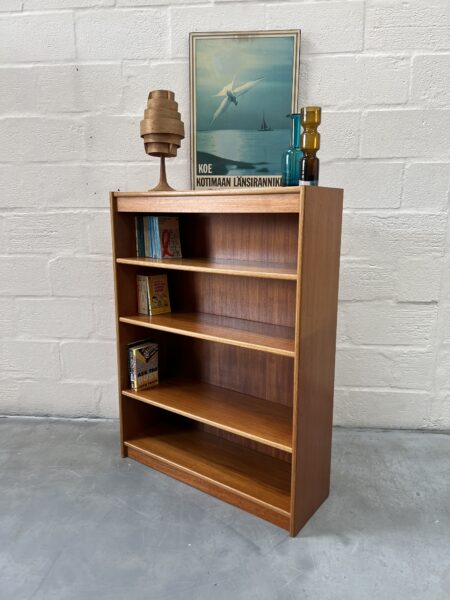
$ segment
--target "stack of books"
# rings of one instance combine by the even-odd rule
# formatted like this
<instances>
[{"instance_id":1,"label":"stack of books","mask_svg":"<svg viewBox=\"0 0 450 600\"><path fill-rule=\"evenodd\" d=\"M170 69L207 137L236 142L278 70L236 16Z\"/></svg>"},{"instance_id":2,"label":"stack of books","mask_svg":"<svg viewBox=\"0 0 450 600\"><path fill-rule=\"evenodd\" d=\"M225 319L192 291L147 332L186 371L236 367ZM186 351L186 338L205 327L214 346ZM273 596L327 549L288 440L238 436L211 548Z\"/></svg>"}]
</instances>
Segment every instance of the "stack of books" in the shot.
<instances>
[{"instance_id":1,"label":"stack of books","mask_svg":"<svg viewBox=\"0 0 450 600\"><path fill-rule=\"evenodd\" d=\"M179 230L179 222L178 217L170 216L156 216L138 215L135 217L136 239L136 251L138 257L144 257L164 259L182 257Z\"/></svg>"},{"instance_id":2,"label":"stack of books","mask_svg":"<svg viewBox=\"0 0 450 600\"><path fill-rule=\"evenodd\" d=\"M168 286L167 275L163 274L161 275L137 275L137 288L138 310L138 314L148 315L148 316L170 312L171 310Z\"/></svg>"},{"instance_id":3,"label":"stack of books","mask_svg":"<svg viewBox=\"0 0 450 600\"><path fill-rule=\"evenodd\" d=\"M128 345L128 362L130 385L131 389L137 391L153 387L159 383L158 368L158 345L148 340L141 340Z\"/></svg>"}]
</instances>

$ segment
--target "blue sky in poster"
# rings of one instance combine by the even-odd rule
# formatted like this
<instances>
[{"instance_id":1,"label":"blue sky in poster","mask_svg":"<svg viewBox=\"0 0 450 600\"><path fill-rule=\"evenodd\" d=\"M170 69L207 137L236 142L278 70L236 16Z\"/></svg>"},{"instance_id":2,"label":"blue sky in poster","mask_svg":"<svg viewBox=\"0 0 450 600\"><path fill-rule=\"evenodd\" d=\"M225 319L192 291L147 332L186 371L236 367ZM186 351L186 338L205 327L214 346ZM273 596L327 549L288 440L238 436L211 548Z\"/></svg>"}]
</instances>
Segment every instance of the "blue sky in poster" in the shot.
<instances>
[{"instance_id":1,"label":"blue sky in poster","mask_svg":"<svg viewBox=\"0 0 450 600\"><path fill-rule=\"evenodd\" d=\"M273 129L290 128L290 123L285 114L291 112L293 55L294 41L293 36L277 37L197 38L196 46L197 130L246 129L254 130L260 127L263 111L267 122ZM213 117L223 98L214 96L234 79L234 87L260 78L264 78L243 95L237 98L238 105L229 102L226 110L211 124Z\"/></svg>"}]
</instances>

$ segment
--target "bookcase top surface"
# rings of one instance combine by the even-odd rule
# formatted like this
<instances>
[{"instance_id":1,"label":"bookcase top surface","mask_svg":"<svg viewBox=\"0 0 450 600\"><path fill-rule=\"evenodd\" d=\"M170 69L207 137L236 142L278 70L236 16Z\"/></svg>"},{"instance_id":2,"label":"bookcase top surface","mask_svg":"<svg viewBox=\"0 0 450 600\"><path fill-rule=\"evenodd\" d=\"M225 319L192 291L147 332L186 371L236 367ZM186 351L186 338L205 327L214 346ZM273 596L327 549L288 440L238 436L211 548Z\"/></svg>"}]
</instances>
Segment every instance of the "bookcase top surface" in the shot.
<instances>
[{"instance_id":1,"label":"bookcase top surface","mask_svg":"<svg viewBox=\"0 0 450 600\"><path fill-rule=\"evenodd\" d=\"M165 197L171 198L180 196L191 197L214 196L231 196L254 195L258 196L279 194L298 195L306 189L323 190L340 190L340 188L317 186L288 186L285 187L249 188L234 188L214 189L208 190L204 189L198 190L191 190L153 191L117 191L111 192L114 197L154 197L158 198Z\"/></svg>"}]
</instances>

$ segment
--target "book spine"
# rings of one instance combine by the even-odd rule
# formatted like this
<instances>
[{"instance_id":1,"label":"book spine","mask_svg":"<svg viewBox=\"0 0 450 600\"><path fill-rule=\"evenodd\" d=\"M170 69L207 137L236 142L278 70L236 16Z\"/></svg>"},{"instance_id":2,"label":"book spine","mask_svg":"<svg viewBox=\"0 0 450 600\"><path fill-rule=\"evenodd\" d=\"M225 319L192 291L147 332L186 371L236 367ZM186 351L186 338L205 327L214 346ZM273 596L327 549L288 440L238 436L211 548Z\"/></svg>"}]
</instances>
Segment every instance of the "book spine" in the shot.
<instances>
[{"instance_id":1,"label":"book spine","mask_svg":"<svg viewBox=\"0 0 450 600\"><path fill-rule=\"evenodd\" d=\"M144 235L143 226L144 228L143 222L143 218L144 217L140 216L138 217L139 233L140 253L140 257L145 257L145 250Z\"/></svg>"},{"instance_id":2,"label":"book spine","mask_svg":"<svg viewBox=\"0 0 450 600\"><path fill-rule=\"evenodd\" d=\"M128 361L129 379L130 387L135 390L136 390L137 385L136 376L137 378L136 367L136 363L135 356L133 351L130 347L128 350Z\"/></svg>"},{"instance_id":3,"label":"book spine","mask_svg":"<svg viewBox=\"0 0 450 600\"><path fill-rule=\"evenodd\" d=\"M154 223L155 217L151 216L150 218L149 216L150 224L150 239L151 253L151 257L154 258L156 257L155 251L154 236Z\"/></svg>"},{"instance_id":4,"label":"book spine","mask_svg":"<svg viewBox=\"0 0 450 600\"><path fill-rule=\"evenodd\" d=\"M137 275L137 292L138 310L138 314L149 315L148 290L148 280L147 276Z\"/></svg>"},{"instance_id":5,"label":"book spine","mask_svg":"<svg viewBox=\"0 0 450 600\"><path fill-rule=\"evenodd\" d=\"M149 257L151 256L150 252L149 243L149 218L146 216L143 217L144 227L143 226L144 234L144 243L145 251L144 255L145 257Z\"/></svg>"},{"instance_id":6,"label":"book spine","mask_svg":"<svg viewBox=\"0 0 450 600\"><path fill-rule=\"evenodd\" d=\"M135 227L136 247L136 256L139 257L140 257L139 238L138 216L135 216Z\"/></svg>"},{"instance_id":7,"label":"book spine","mask_svg":"<svg viewBox=\"0 0 450 600\"><path fill-rule=\"evenodd\" d=\"M153 218L152 216L152 233L153 253L153 257L156 258L160 258L159 251L157 233L158 235L158 217L154 216Z\"/></svg>"}]
</instances>

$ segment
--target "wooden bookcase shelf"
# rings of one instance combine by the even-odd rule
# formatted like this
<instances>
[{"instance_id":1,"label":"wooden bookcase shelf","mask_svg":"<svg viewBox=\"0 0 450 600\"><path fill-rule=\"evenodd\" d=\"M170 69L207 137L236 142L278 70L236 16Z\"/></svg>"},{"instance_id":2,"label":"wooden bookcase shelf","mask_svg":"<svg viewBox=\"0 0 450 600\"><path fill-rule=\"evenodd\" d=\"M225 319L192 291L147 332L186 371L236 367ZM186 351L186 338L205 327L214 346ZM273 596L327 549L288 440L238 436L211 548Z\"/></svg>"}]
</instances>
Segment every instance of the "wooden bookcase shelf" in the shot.
<instances>
[{"instance_id":1,"label":"wooden bookcase shelf","mask_svg":"<svg viewBox=\"0 0 450 600\"><path fill-rule=\"evenodd\" d=\"M337 303L342 205L342 191L330 188L300 187L275 189L172 192L111 193L111 205L116 301L121 437L122 454L227 501L290 531L295 536L329 494ZM136 257L135 215L144 213L179 215L183 259L164 260ZM138 392L128 389L127 344L145 337L159 344L159 386ZM149 317L137 314L136 274L163 272L168 276L172 313Z\"/></svg>"},{"instance_id":2,"label":"wooden bookcase shelf","mask_svg":"<svg viewBox=\"0 0 450 600\"><path fill-rule=\"evenodd\" d=\"M297 280L297 269L295 264L289 265L245 261L219 260L214 260L202 258L163 259L143 258L130 257L132 258L118 258L116 263L145 267L152 267L156 268L229 275L263 278L270 279Z\"/></svg>"},{"instance_id":3,"label":"wooden bookcase shelf","mask_svg":"<svg viewBox=\"0 0 450 600\"><path fill-rule=\"evenodd\" d=\"M120 317L120 322L132 324L153 329L175 333L186 336L229 344L282 355L294 357L294 329L287 327L211 314L199 313L176 313L175 312L151 316L137 315Z\"/></svg>"},{"instance_id":4,"label":"wooden bookcase shelf","mask_svg":"<svg viewBox=\"0 0 450 600\"><path fill-rule=\"evenodd\" d=\"M141 401L242 436L288 452L292 452L292 407L286 406L216 386L193 380L178 378L173 378L160 383L157 387L137 392L130 390L124 390L122 394Z\"/></svg>"}]
</instances>

